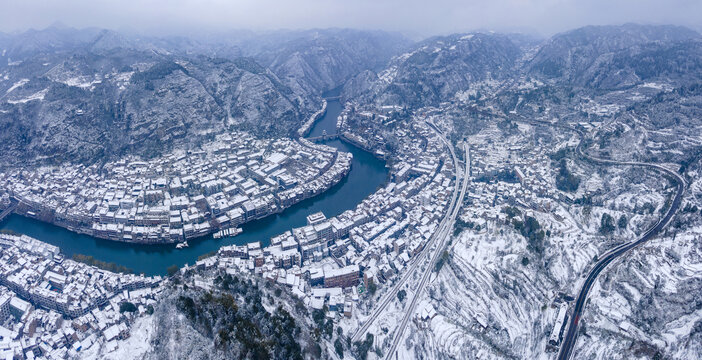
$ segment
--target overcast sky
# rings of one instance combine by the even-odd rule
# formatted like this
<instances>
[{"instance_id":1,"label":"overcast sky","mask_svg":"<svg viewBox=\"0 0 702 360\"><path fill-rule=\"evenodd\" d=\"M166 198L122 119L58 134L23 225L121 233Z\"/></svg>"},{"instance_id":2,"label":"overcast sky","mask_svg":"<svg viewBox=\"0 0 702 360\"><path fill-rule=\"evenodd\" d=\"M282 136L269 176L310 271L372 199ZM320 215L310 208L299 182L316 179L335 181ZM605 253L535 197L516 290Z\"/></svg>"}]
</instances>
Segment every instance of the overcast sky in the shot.
<instances>
[{"instance_id":1,"label":"overcast sky","mask_svg":"<svg viewBox=\"0 0 702 360\"><path fill-rule=\"evenodd\" d=\"M235 29L267 30L342 27L398 31L414 36L424 36L474 30L519 31L546 35L590 24L619 24L630 22L685 25L698 30L702 27L702 0L422 0L178 0L0 0L0 31L11 32L32 28L40 29L57 22L78 28L92 26L118 30L159 34L186 34L194 30L215 31Z\"/></svg>"}]
</instances>

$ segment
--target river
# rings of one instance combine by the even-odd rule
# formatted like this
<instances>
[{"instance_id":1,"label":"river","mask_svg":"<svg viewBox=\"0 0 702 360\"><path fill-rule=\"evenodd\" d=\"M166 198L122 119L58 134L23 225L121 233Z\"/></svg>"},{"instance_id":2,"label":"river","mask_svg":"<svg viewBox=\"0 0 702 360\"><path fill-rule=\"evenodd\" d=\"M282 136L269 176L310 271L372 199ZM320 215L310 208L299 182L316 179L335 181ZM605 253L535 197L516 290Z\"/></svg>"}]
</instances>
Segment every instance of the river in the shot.
<instances>
[{"instance_id":1,"label":"river","mask_svg":"<svg viewBox=\"0 0 702 360\"><path fill-rule=\"evenodd\" d=\"M294 227L305 226L306 216L315 212L321 211L329 218L352 208L384 184L389 174L384 162L371 154L351 144L338 140L331 140L325 144L353 154L352 167L346 178L324 193L296 204L280 213L242 225L243 233L233 238L215 239L211 236L190 240L188 248L176 250L174 244L154 245L136 244L110 241L72 232L57 226L15 214L10 215L0 225L0 230L10 230L30 236L59 247L64 254L69 257L76 253L92 256L97 259L122 265L144 275L164 275L169 266L176 265L193 264L200 255L215 251L222 246L260 241L264 246L269 243L270 238ZM314 126L308 136L320 136L325 129L328 135L336 133L336 120L342 108L339 100L329 100L326 113ZM331 92L326 96L337 96L336 92Z\"/></svg>"}]
</instances>

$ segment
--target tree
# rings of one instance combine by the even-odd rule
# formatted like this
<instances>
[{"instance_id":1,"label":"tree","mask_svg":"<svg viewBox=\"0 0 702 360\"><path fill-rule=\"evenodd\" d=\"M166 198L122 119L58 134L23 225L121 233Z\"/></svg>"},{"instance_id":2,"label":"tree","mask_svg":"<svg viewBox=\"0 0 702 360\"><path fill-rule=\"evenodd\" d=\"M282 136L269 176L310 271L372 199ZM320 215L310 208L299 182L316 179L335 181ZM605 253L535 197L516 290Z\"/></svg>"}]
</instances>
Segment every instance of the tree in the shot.
<instances>
[{"instance_id":1,"label":"tree","mask_svg":"<svg viewBox=\"0 0 702 360\"><path fill-rule=\"evenodd\" d=\"M447 250L445 250L435 264L434 272L439 272L443 266L449 259L450 255Z\"/></svg>"},{"instance_id":2,"label":"tree","mask_svg":"<svg viewBox=\"0 0 702 360\"><path fill-rule=\"evenodd\" d=\"M334 343L334 346L335 350L339 357L343 357L344 350L343 349L343 345L340 339L341 338L337 338Z\"/></svg>"},{"instance_id":3,"label":"tree","mask_svg":"<svg viewBox=\"0 0 702 360\"><path fill-rule=\"evenodd\" d=\"M370 279L368 283L368 292L370 295L374 295L377 289L377 287L373 279Z\"/></svg>"},{"instance_id":4,"label":"tree","mask_svg":"<svg viewBox=\"0 0 702 360\"><path fill-rule=\"evenodd\" d=\"M537 254L543 253L544 249L544 242L545 232L541 229L541 225L536 218L527 215L523 222L516 219L512 219L512 223L515 229L520 232L520 234L526 238L528 243L527 248L530 251Z\"/></svg>"},{"instance_id":5,"label":"tree","mask_svg":"<svg viewBox=\"0 0 702 360\"><path fill-rule=\"evenodd\" d=\"M406 291L403 289L397 293L397 297L401 302L404 301L404 300L406 296Z\"/></svg>"},{"instance_id":6,"label":"tree","mask_svg":"<svg viewBox=\"0 0 702 360\"><path fill-rule=\"evenodd\" d=\"M502 209L502 212L506 214L508 218L512 219L511 218L521 215L521 211L517 208L515 207L507 206Z\"/></svg>"},{"instance_id":7,"label":"tree","mask_svg":"<svg viewBox=\"0 0 702 360\"><path fill-rule=\"evenodd\" d=\"M626 216L625 215L621 215L617 223L617 224L620 229L624 229L627 227L628 221Z\"/></svg>"},{"instance_id":8,"label":"tree","mask_svg":"<svg viewBox=\"0 0 702 360\"><path fill-rule=\"evenodd\" d=\"M106 270L113 272L123 273L128 274L135 273L132 269L126 267L112 262L106 262L98 260L93 257L88 255L78 254L73 254L72 259L76 261L80 262Z\"/></svg>"},{"instance_id":9,"label":"tree","mask_svg":"<svg viewBox=\"0 0 702 360\"><path fill-rule=\"evenodd\" d=\"M455 237L459 235L465 228L471 229L475 226L473 222L467 222L463 221L460 217L458 218L457 218L454 224L454 229L453 236Z\"/></svg>"},{"instance_id":10,"label":"tree","mask_svg":"<svg viewBox=\"0 0 702 360\"><path fill-rule=\"evenodd\" d=\"M354 343L354 351L357 359L366 360L368 351L370 350L374 342L374 338L373 334L367 333L365 341L359 341Z\"/></svg>"},{"instance_id":11,"label":"tree","mask_svg":"<svg viewBox=\"0 0 702 360\"><path fill-rule=\"evenodd\" d=\"M606 213L603 213L601 219L600 230L599 230L601 234L606 235L610 234L615 230L614 219L612 216Z\"/></svg>"},{"instance_id":12,"label":"tree","mask_svg":"<svg viewBox=\"0 0 702 360\"><path fill-rule=\"evenodd\" d=\"M528 266L529 264L529 259L527 257L523 257L521 262L523 266Z\"/></svg>"},{"instance_id":13,"label":"tree","mask_svg":"<svg viewBox=\"0 0 702 360\"><path fill-rule=\"evenodd\" d=\"M314 309L312 315L313 320L317 326L318 328L322 328L324 324L325 313L323 309L322 310L318 309Z\"/></svg>"},{"instance_id":14,"label":"tree","mask_svg":"<svg viewBox=\"0 0 702 360\"><path fill-rule=\"evenodd\" d=\"M324 327L324 332L327 338L331 338L333 334L333 327L334 327L332 319L327 319L327 320Z\"/></svg>"},{"instance_id":15,"label":"tree","mask_svg":"<svg viewBox=\"0 0 702 360\"><path fill-rule=\"evenodd\" d=\"M167 270L168 275L171 276L175 275L179 270L179 269L177 265L172 265L168 267Z\"/></svg>"},{"instance_id":16,"label":"tree","mask_svg":"<svg viewBox=\"0 0 702 360\"><path fill-rule=\"evenodd\" d=\"M685 207L683 209L683 213L694 213L698 211L698 209L696 205L693 205L689 203L687 203Z\"/></svg>"},{"instance_id":17,"label":"tree","mask_svg":"<svg viewBox=\"0 0 702 360\"><path fill-rule=\"evenodd\" d=\"M576 192L579 186L580 182L580 178L574 175L568 170L565 159L563 157L560 161L558 176L557 174L556 179L556 187L560 190L566 192Z\"/></svg>"},{"instance_id":18,"label":"tree","mask_svg":"<svg viewBox=\"0 0 702 360\"><path fill-rule=\"evenodd\" d=\"M137 308L133 303L129 302L122 302L120 305L120 310L119 308L120 313L129 312L131 312L132 313L137 311Z\"/></svg>"}]
</instances>

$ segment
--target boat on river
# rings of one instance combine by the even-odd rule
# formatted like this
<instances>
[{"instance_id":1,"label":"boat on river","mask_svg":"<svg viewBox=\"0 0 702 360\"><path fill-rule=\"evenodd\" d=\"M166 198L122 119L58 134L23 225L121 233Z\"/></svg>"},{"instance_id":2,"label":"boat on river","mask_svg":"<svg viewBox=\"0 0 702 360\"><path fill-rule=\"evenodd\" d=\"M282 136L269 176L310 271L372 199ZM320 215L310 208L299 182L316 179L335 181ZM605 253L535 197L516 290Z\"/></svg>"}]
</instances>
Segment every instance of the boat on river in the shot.
<instances>
[{"instance_id":1,"label":"boat on river","mask_svg":"<svg viewBox=\"0 0 702 360\"><path fill-rule=\"evenodd\" d=\"M176 245L176 249L180 249L188 247L190 245L186 242L188 241L184 241L184 242L179 243Z\"/></svg>"},{"instance_id":2,"label":"boat on river","mask_svg":"<svg viewBox=\"0 0 702 360\"><path fill-rule=\"evenodd\" d=\"M223 229L213 234L213 238L218 239L226 237L233 237L238 235L243 232L243 230L235 227L236 228L231 228Z\"/></svg>"}]
</instances>

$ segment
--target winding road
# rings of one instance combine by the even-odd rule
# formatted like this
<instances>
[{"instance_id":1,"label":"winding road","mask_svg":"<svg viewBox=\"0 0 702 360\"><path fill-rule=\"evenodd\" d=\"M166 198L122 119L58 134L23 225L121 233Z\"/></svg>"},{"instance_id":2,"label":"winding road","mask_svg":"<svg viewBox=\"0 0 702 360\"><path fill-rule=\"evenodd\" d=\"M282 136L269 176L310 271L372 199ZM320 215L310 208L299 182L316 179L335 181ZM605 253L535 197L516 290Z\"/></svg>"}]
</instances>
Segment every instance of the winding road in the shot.
<instances>
[{"instance_id":1,"label":"winding road","mask_svg":"<svg viewBox=\"0 0 702 360\"><path fill-rule=\"evenodd\" d=\"M578 330L578 324L584 308L589 292L600 273L611 263L621 256L651 239L667 226L680 207L685 187L685 181L680 175L671 170L660 165L640 162L618 161L596 157L586 154L582 149L585 134L578 129L569 126L534 120L525 120L528 122L532 122L565 128L575 132L580 136L580 141L576 148L576 152L581 158L594 163L603 165L634 166L647 167L661 172L676 185L676 193L670 206L665 215L653 226L645 232L637 239L618 246L604 254L590 271L580 290L572 313L568 321L568 328L558 355L558 360L568 360L576 343Z\"/></svg>"}]
</instances>

